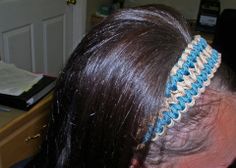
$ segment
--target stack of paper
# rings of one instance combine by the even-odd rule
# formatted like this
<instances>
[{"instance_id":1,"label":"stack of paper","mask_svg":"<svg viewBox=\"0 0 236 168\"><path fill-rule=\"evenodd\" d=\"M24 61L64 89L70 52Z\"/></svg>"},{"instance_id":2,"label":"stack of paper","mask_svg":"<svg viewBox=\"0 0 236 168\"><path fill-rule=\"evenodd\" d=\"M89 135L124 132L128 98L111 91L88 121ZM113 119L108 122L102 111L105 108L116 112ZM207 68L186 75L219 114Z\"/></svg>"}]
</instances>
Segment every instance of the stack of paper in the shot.
<instances>
[{"instance_id":1,"label":"stack of paper","mask_svg":"<svg viewBox=\"0 0 236 168\"><path fill-rule=\"evenodd\" d=\"M17 68L15 65L11 64L7 64L0 61L0 93L3 94L15 96L18 96L27 91L31 89L33 85L37 83L37 82L44 76L40 74L36 74Z\"/></svg>"},{"instance_id":2,"label":"stack of paper","mask_svg":"<svg viewBox=\"0 0 236 168\"><path fill-rule=\"evenodd\" d=\"M56 82L56 78L55 77L45 76L47 75L36 74L20 69L13 65L0 62L0 104L3 105L7 106L24 110L28 110L32 107L40 100L50 92L54 87Z\"/></svg>"}]
</instances>

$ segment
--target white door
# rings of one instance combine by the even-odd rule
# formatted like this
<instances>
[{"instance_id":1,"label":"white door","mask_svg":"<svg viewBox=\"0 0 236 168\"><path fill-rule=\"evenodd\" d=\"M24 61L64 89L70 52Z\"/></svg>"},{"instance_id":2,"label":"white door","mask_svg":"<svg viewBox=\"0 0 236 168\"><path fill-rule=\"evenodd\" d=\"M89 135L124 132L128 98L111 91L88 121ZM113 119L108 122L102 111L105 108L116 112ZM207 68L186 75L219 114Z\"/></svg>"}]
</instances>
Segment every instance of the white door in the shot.
<instances>
[{"instance_id":1,"label":"white door","mask_svg":"<svg viewBox=\"0 0 236 168\"><path fill-rule=\"evenodd\" d=\"M65 63L72 50L81 39L85 31L86 9L86 0L77 0L76 6L71 4L67 5L66 0L0 0L0 59L7 63L12 63L19 67L33 72L46 74L56 76Z\"/></svg>"}]
</instances>

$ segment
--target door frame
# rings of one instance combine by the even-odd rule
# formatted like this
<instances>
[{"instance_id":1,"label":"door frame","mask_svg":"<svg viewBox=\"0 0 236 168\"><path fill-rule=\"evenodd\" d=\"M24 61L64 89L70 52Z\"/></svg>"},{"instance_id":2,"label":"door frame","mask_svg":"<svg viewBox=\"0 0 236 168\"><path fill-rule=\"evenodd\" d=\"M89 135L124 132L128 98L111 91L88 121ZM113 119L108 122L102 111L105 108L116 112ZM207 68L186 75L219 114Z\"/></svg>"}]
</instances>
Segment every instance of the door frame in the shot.
<instances>
[{"instance_id":1,"label":"door frame","mask_svg":"<svg viewBox=\"0 0 236 168\"><path fill-rule=\"evenodd\" d=\"M73 4L73 36L72 43L73 41L72 47L72 51L75 48L85 35L86 33L86 28L87 10L87 0L77 0L77 2L74 6Z\"/></svg>"}]
</instances>

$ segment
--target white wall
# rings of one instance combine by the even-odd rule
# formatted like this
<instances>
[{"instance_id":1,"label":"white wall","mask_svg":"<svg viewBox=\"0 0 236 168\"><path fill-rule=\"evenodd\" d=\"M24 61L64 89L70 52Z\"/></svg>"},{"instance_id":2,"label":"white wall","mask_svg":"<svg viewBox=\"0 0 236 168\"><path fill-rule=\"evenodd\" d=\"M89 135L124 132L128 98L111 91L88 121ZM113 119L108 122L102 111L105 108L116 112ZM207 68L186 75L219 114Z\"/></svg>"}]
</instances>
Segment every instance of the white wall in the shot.
<instances>
[{"instance_id":1,"label":"white wall","mask_svg":"<svg viewBox=\"0 0 236 168\"><path fill-rule=\"evenodd\" d=\"M196 19L197 17L198 12L199 8L200 0L126 0L126 2L125 6L128 7L137 6L147 4L163 4L168 5L173 7L182 13L186 18L191 19ZM236 9L236 0L221 0L221 8L222 10L226 8L232 8Z\"/></svg>"}]
</instances>

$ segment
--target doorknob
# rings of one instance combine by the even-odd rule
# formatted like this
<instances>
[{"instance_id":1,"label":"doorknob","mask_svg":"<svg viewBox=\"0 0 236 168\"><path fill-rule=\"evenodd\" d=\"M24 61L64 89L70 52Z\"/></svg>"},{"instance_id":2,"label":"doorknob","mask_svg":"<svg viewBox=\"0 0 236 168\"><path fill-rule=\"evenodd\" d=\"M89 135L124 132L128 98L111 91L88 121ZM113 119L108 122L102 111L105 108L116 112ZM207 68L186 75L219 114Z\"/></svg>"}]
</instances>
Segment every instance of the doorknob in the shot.
<instances>
[{"instance_id":1,"label":"doorknob","mask_svg":"<svg viewBox=\"0 0 236 168\"><path fill-rule=\"evenodd\" d=\"M71 4L74 5L76 4L76 0L67 0L67 5Z\"/></svg>"}]
</instances>

